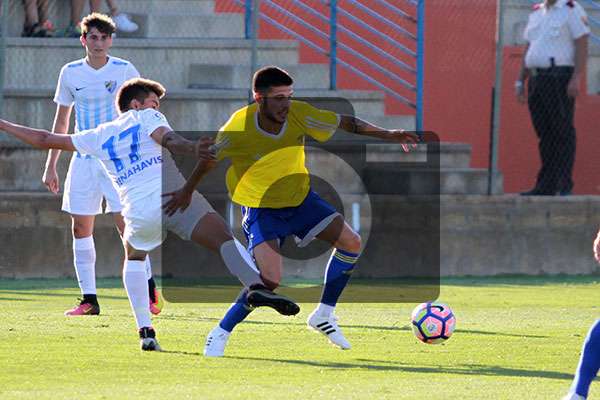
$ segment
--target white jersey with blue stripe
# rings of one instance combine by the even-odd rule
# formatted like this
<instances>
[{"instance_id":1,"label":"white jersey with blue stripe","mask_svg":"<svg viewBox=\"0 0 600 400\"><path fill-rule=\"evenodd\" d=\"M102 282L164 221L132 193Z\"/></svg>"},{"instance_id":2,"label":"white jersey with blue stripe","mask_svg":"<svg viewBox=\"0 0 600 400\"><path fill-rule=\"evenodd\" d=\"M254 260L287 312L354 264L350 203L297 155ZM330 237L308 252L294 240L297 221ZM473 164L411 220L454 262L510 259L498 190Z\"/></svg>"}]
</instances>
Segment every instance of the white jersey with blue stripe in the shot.
<instances>
[{"instance_id":1,"label":"white jersey with blue stripe","mask_svg":"<svg viewBox=\"0 0 600 400\"><path fill-rule=\"evenodd\" d=\"M101 68L97 70L93 68L83 59L77 60L64 65L61 71L54 99L55 103L68 107L74 105L76 125L75 132L92 129L103 123L110 122L119 116L115 102L118 91L127 80L140 76L133 64L128 61L108 55L108 62Z\"/></svg>"},{"instance_id":2,"label":"white jersey with blue stripe","mask_svg":"<svg viewBox=\"0 0 600 400\"><path fill-rule=\"evenodd\" d=\"M122 204L128 209L135 201L143 199L155 191L161 189L162 178L172 179L173 175L181 175L168 151L163 152L163 147L150 136L158 127L166 127L171 130L166 118L160 112L150 108L141 111L129 110L114 121L100 125L94 129L82 131L72 136L73 144L78 151L84 154L90 154L100 160L118 192Z\"/></svg>"}]
</instances>

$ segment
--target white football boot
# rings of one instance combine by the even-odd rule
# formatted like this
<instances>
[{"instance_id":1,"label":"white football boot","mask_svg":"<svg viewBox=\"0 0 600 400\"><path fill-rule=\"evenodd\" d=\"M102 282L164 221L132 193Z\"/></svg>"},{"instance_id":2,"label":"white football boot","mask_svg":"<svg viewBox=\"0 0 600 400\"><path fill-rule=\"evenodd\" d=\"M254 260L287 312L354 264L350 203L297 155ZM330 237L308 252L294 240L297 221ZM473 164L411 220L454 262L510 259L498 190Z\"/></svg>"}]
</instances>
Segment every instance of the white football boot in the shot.
<instances>
[{"instance_id":1,"label":"white football boot","mask_svg":"<svg viewBox=\"0 0 600 400\"><path fill-rule=\"evenodd\" d=\"M309 316L307 322L308 327L316 332L320 332L324 334L334 346L336 346L343 350L347 350L351 349L351 345L341 332L339 327L337 324L338 318L334 317L333 314L326 316L321 315L318 310L314 310Z\"/></svg>"},{"instance_id":2,"label":"white football boot","mask_svg":"<svg viewBox=\"0 0 600 400\"><path fill-rule=\"evenodd\" d=\"M584 397L574 393L570 393L561 400L586 400Z\"/></svg>"},{"instance_id":3,"label":"white football boot","mask_svg":"<svg viewBox=\"0 0 600 400\"><path fill-rule=\"evenodd\" d=\"M228 332L217 325L207 336L204 351L204 356L211 357L223 357L223 353L228 340L230 336L230 332Z\"/></svg>"}]
</instances>

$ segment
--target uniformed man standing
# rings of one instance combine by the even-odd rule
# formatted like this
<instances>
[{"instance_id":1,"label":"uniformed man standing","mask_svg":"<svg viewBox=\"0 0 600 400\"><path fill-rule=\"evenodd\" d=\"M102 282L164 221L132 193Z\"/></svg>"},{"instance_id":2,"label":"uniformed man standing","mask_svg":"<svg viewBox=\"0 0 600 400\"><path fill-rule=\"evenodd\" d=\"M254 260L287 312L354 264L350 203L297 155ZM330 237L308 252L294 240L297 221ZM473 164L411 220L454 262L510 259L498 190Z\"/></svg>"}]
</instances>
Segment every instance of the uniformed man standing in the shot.
<instances>
[{"instance_id":1,"label":"uniformed man standing","mask_svg":"<svg viewBox=\"0 0 600 400\"><path fill-rule=\"evenodd\" d=\"M571 195L573 186L572 175L575 155L576 141L574 122L574 112L575 98L578 94L580 78L587 60L589 28L585 11L577 2L565 0L546 0L532 8L524 33L527 42L518 79L515 83L517 99L523 104L527 101L535 130L539 140L539 148L542 165L533 189L520 194L522 195ZM528 78L528 95L526 99L524 81Z\"/></svg>"}]
</instances>

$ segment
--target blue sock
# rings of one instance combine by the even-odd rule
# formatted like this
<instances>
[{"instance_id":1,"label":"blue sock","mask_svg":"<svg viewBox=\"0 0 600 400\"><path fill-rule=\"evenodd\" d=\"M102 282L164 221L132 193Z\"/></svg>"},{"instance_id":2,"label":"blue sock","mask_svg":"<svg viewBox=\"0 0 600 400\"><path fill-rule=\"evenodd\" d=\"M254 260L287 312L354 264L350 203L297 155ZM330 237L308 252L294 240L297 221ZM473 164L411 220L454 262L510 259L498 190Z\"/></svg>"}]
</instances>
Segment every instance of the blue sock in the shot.
<instances>
[{"instance_id":1,"label":"blue sock","mask_svg":"<svg viewBox=\"0 0 600 400\"><path fill-rule=\"evenodd\" d=\"M320 302L327 305L335 306L353 271L359 255L352 253L337 249L335 249L330 258L326 269L324 286Z\"/></svg>"},{"instance_id":2,"label":"blue sock","mask_svg":"<svg viewBox=\"0 0 600 400\"><path fill-rule=\"evenodd\" d=\"M600 368L600 319L598 319L591 328L584 343L582 353L571 390L572 391L579 395L587 398L590 385L596 376Z\"/></svg>"},{"instance_id":3,"label":"blue sock","mask_svg":"<svg viewBox=\"0 0 600 400\"><path fill-rule=\"evenodd\" d=\"M221 328L229 332L231 332L235 326L241 322L252 312L253 308L248 304L246 300L246 296L248 292L248 289L244 288L238 295L235 301L230 307L225 315L219 324Z\"/></svg>"}]
</instances>

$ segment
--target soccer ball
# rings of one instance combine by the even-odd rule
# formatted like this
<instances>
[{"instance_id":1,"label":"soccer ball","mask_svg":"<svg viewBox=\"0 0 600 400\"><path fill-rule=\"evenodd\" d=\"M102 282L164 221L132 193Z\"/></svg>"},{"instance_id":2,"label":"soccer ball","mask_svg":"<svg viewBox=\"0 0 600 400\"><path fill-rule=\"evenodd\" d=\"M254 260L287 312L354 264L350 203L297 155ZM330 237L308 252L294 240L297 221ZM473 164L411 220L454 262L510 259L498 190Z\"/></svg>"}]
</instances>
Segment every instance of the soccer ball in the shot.
<instances>
[{"instance_id":1,"label":"soccer ball","mask_svg":"<svg viewBox=\"0 0 600 400\"><path fill-rule=\"evenodd\" d=\"M441 343L449 338L453 333L455 326L455 318L453 312L444 302L437 301L422 303L415 308L412 314L412 328L415 335L418 339L426 343L431 344Z\"/></svg>"}]
</instances>

